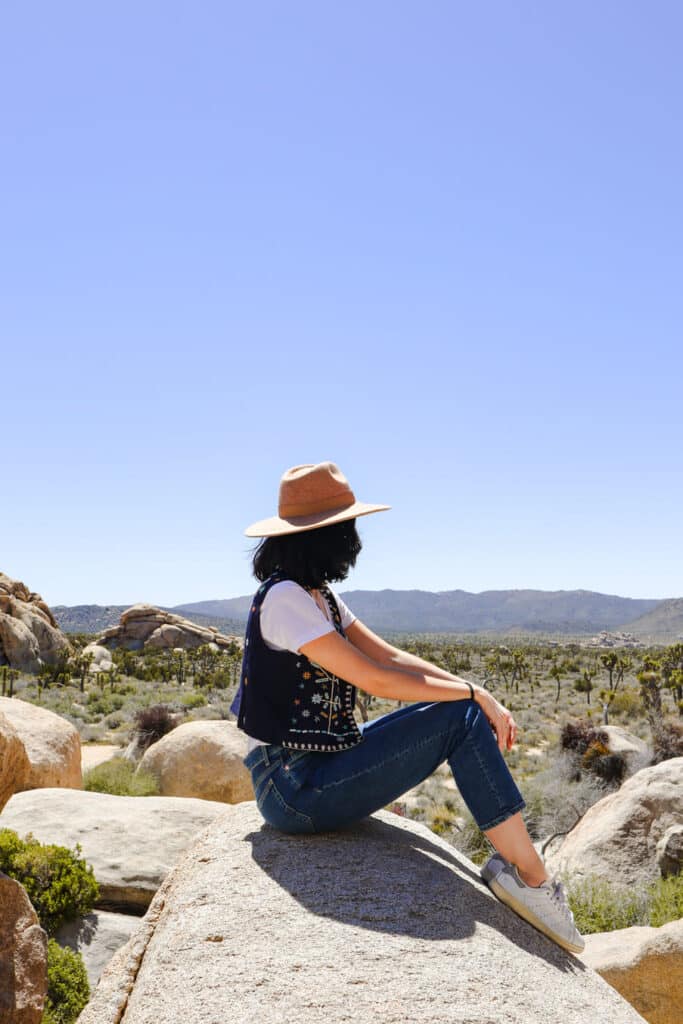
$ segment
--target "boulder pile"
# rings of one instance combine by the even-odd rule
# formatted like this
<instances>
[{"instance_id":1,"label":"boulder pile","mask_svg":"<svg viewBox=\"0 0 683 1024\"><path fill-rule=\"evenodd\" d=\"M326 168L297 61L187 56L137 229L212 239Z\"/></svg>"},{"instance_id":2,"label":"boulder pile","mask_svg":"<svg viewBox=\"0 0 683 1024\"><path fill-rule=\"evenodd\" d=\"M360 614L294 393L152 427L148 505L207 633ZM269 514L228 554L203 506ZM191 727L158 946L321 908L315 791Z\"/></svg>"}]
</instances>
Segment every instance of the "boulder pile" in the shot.
<instances>
[{"instance_id":1,"label":"boulder pile","mask_svg":"<svg viewBox=\"0 0 683 1024\"><path fill-rule=\"evenodd\" d=\"M121 615L119 624L104 630L96 642L108 648L123 647L130 650L140 650L144 648L172 649L177 647L186 649L193 648L206 644L213 644L219 650L230 649L236 644L241 647L242 638L221 634L216 627L201 626L180 615L160 609L150 604L138 603L125 610Z\"/></svg>"},{"instance_id":2,"label":"boulder pile","mask_svg":"<svg viewBox=\"0 0 683 1024\"><path fill-rule=\"evenodd\" d=\"M51 665L56 663L60 655L73 653L71 645L59 628L52 612L39 594L31 591L23 582L14 580L0 571L0 665L8 665L22 672L37 673L44 664Z\"/></svg>"}]
</instances>

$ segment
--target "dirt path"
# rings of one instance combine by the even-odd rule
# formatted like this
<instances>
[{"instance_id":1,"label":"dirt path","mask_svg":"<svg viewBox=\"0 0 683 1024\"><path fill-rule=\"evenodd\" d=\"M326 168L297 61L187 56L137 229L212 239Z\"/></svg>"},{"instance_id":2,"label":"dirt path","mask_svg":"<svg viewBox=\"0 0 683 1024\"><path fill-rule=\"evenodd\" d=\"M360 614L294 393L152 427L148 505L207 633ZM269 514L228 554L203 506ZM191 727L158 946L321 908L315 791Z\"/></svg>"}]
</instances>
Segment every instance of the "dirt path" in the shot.
<instances>
[{"instance_id":1,"label":"dirt path","mask_svg":"<svg viewBox=\"0 0 683 1024\"><path fill-rule=\"evenodd\" d=\"M82 771L109 760L112 756L121 752L122 748L117 745L101 744L82 744L81 751Z\"/></svg>"}]
</instances>

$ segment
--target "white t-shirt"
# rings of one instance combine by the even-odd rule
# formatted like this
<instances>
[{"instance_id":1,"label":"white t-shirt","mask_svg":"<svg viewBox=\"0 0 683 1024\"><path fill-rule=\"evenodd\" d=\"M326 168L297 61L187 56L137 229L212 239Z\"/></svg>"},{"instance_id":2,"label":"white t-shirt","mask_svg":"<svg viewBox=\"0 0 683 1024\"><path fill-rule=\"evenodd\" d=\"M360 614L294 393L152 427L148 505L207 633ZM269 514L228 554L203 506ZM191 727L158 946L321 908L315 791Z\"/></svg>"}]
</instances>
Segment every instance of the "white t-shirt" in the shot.
<instances>
[{"instance_id":1,"label":"white t-shirt","mask_svg":"<svg viewBox=\"0 0 683 1024\"><path fill-rule=\"evenodd\" d=\"M286 650L297 654L302 645L335 630L328 608L324 613L312 595L298 584L290 580L284 580L273 585L262 602L260 612L260 624L262 637L267 646L275 650ZM339 609L342 627L347 629L356 617L336 593L331 591ZM248 735L248 752L264 742Z\"/></svg>"}]
</instances>

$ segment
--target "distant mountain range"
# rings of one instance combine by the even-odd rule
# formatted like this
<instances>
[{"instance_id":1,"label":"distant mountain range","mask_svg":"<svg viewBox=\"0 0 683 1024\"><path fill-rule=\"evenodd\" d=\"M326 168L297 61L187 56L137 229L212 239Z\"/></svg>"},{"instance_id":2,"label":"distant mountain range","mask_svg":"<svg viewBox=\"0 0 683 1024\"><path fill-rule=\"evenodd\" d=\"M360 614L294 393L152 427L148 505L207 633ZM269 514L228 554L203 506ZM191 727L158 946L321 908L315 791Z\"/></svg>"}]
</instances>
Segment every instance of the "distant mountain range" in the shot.
<instances>
[{"instance_id":1,"label":"distant mountain range","mask_svg":"<svg viewBox=\"0 0 683 1024\"><path fill-rule=\"evenodd\" d=\"M101 606L97 605L51 606L51 610L60 628L66 632L98 633L109 627L119 623L122 612L131 607L132 604ZM240 635L244 632L246 616L235 619L205 615L197 612L189 613L184 606L174 607L155 605L155 607L182 615L200 625L215 626L222 632L229 635L234 634ZM247 609L250 599L246 599Z\"/></svg>"},{"instance_id":2,"label":"distant mountain range","mask_svg":"<svg viewBox=\"0 0 683 1024\"><path fill-rule=\"evenodd\" d=\"M627 631L644 640L672 642L683 638L683 597L663 600L634 599L588 591L494 590L475 593L458 590L435 593L417 590L339 591L354 613L371 628L381 633L520 634L591 635L604 630ZM227 633L243 632L252 597L247 596L177 605L166 609L204 625L213 625ZM97 632L118 622L122 611L131 605L111 606L82 605L78 606L54 606L52 610L61 628L68 632Z\"/></svg>"}]
</instances>

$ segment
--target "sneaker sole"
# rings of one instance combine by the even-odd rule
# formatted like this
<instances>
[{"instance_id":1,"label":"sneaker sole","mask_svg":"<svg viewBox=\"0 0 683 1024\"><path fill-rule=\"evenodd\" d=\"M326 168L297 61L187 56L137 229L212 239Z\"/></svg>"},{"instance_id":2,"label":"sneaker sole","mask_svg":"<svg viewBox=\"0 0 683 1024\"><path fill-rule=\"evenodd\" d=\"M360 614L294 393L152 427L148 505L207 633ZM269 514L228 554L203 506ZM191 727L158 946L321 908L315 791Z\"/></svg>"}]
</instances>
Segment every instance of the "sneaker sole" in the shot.
<instances>
[{"instance_id":1,"label":"sneaker sole","mask_svg":"<svg viewBox=\"0 0 683 1024\"><path fill-rule=\"evenodd\" d=\"M585 943L580 946L564 938L556 933L548 926L533 914L528 907L520 902L504 888L493 878L488 884L491 889L500 900L514 910L529 923L567 951L574 953L581 953L585 947Z\"/></svg>"}]
</instances>

